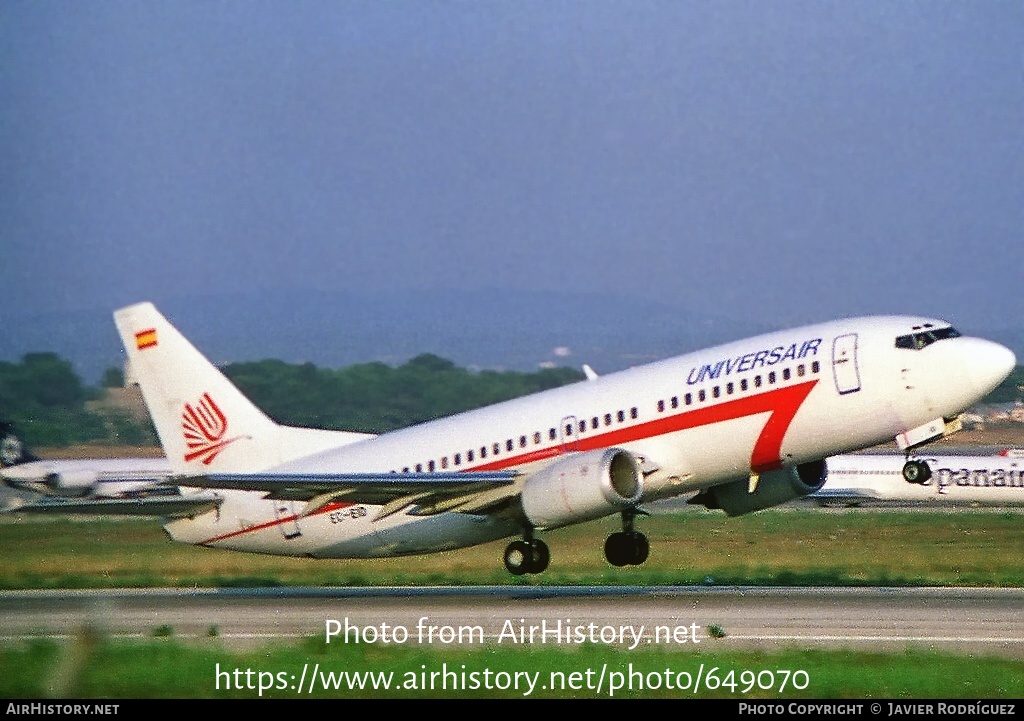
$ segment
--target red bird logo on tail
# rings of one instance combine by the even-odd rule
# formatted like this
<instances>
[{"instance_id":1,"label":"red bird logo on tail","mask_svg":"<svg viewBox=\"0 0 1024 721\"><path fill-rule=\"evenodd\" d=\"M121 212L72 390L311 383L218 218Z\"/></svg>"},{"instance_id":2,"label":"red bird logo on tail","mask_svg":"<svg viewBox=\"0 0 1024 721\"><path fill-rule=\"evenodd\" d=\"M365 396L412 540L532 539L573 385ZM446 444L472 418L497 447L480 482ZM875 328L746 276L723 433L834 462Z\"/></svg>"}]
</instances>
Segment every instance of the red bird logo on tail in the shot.
<instances>
[{"instance_id":1,"label":"red bird logo on tail","mask_svg":"<svg viewBox=\"0 0 1024 721\"><path fill-rule=\"evenodd\" d=\"M208 393L205 393L196 405L186 403L182 415L182 429L188 450L184 457L185 461L201 459L204 465L209 465L223 448L241 437L239 436L224 440L228 425L228 419Z\"/></svg>"}]
</instances>

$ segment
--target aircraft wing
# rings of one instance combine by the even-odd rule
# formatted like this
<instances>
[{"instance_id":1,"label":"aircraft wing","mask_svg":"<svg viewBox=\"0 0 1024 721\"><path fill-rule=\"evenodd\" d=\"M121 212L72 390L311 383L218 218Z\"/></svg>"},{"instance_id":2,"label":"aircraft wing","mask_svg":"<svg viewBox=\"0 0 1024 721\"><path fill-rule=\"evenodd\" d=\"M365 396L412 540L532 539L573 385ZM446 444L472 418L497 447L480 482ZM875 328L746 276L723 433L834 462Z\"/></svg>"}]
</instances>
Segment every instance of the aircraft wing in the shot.
<instances>
[{"instance_id":1,"label":"aircraft wing","mask_svg":"<svg viewBox=\"0 0 1024 721\"><path fill-rule=\"evenodd\" d=\"M197 494L189 497L174 496L110 499L50 499L18 505L4 510L8 513L25 513L58 515L75 514L100 515L116 515L173 518L194 516L217 508L222 500L213 494Z\"/></svg>"},{"instance_id":2,"label":"aircraft wing","mask_svg":"<svg viewBox=\"0 0 1024 721\"><path fill-rule=\"evenodd\" d=\"M392 473L334 473L312 474L268 473L222 473L169 479L167 483L185 487L266 492L268 498L307 501L311 506L304 511L306 516L330 501L384 506L379 518L389 515L409 506L414 506L412 514L429 515L446 511L459 511L471 513L486 513L519 493L517 482L521 475L513 470L488 472Z\"/></svg>"}]
</instances>

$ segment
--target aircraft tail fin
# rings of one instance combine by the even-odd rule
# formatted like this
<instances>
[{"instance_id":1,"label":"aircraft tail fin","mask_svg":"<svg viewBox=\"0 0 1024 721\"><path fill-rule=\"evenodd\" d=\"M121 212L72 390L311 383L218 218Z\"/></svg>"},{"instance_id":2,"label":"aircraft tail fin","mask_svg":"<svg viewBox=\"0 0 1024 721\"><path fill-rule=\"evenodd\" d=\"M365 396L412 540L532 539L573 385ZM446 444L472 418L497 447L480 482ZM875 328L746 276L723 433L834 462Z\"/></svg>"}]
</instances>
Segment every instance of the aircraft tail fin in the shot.
<instances>
[{"instance_id":1,"label":"aircraft tail fin","mask_svg":"<svg viewBox=\"0 0 1024 721\"><path fill-rule=\"evenodd\" d=\"M132 374L139 385L173 472L182 475L197 475L215 472L246 472L262 470L293 459L350 443L368 437L362 434L286 427L275 423L250 401L211 363L150 303L141 303L115 311L114 319L126 351Z\"/></svg>"},{"instance_id":2,"label":"aircraft tail fin","mask_svg":"<svg viewBox=\"0 0 1024 721\"><path fill-rule=\"evenodd\" d=\"M22 440L18 437L12 424L7 422L0 422L0 468L8 467L39 460L40 459L29 452Z\"/></svg>"}]
</instances>

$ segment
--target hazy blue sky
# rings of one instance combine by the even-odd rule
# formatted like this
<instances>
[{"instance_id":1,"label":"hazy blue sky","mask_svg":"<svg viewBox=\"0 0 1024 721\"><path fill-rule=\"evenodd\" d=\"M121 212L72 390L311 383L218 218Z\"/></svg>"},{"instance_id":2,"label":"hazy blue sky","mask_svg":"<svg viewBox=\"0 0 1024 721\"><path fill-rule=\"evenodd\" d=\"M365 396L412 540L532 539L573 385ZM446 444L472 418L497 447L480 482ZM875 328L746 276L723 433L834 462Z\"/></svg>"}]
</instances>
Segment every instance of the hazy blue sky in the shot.
<instances>
[{"instance_id":1,"label":"hazy blue sky","mask_svg":"<svg viewBox=\"0 0 1024 721\"><path fill-rule=\"evenodd\" d=\"M0 6L0 318L85 307L108 310L132 302L265 287L362 290L451 288L607 292L776 325L867 313L914 312L948 317L969 331L1021 326L1024 299L1024 3L1014 1L792 2L600 2L64 2L5 0Z\"/></svg>"}]
</instances>

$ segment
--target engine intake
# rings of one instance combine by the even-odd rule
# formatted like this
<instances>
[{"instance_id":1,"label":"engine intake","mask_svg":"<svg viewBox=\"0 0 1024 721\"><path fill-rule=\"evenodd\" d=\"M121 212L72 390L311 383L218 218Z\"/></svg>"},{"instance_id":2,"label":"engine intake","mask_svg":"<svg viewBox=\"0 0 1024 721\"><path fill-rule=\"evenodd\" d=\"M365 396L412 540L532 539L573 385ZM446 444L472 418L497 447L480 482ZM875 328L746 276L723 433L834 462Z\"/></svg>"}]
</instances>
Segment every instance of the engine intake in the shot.
<instances>
[{"instance_id":1,"label":"engine intake","mask_svg":"<svg viewBox=\"0 0 1024 721\"><path fill-rule=\"evenodd\" d=\"M827 475L827 466L824 460L817 460L798 465L790 468L762 473L754 494L749 492L749 481L745 479L711 487L690 500L689 503L703 505L710 509L722 509L730 516L736 516L778 505L802 497L819 489L824 485Z\"/></svg>"},{"instance_id":2,"label":"engine intake","mask_svg":"<svg viewBox=\"0 0 1024 721\"><path fill-rule=\"evenodd\" d=\"M638 461L625 450L611 448L576 454L560 461L528 478L524 486L521 498L524 512L531 524L538 528L552 528L597 518L614 513L637 503L644 492L643 477Z\"/></svg>"}]
</instances>

